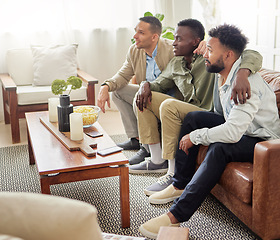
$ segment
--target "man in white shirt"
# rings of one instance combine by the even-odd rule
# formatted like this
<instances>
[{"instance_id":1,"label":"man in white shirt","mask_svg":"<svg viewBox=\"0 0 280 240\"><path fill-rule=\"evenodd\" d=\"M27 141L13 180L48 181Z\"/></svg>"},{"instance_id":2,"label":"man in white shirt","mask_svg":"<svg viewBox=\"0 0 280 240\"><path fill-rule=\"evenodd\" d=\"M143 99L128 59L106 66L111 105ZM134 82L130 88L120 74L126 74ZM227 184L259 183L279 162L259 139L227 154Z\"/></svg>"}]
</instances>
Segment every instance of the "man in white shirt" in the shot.
<instances>
[{"instance_id":1,"label":"man in white shirt","mask_svg":"<svg viewBox=\"0 0 280 240\"><path fill-rule=\"evenodd\" d=\"M214 96L214 102L215 112L191 112L186 116L182 126L179 138L179 144L175 159L175 172L173 184L160 192L151 195L149 198L150 203L157 204L163 204L175 200L169 212L156 218L152 219L140 226L140 232L146 236L154 239L157 235L158 231L161 226L179 226L179 223L188 220L198 208L219 180L228 162L253 162L254 148L256 143L265 140L275 139L280 137L280 123L276 101L276 97L274 93L258 73L252 74L248 77L251 87L251 98L244 104L235 105L231 97L232 84L240 65L240 56L244 49L247 43L247 38L234 26L225 24L210 30L209 33L210 37L207 44L207 51L204 55L206 67L207 71L216 73ZM204 160L195 172L195 166L199 145L204 145L209 146L206 156Z\"/></svg>"}]
</instances>

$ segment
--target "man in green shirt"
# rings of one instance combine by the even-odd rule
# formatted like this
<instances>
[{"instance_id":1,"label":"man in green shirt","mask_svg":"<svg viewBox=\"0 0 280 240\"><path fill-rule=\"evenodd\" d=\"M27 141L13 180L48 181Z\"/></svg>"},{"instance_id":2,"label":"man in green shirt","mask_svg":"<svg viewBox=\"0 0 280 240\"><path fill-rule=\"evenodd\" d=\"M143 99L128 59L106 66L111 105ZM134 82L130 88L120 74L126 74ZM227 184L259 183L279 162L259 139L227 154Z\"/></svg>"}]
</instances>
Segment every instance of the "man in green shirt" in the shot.
<instances>
[{"instance_id":1,"label":"man in green shirt","mask_svg":"<svg viewBox=\"0 0 280 240\"><path fill-rule=\"evenodd\" d=\"M174 171L175 162L174 157L178 141L178 137L182 122L188 112L205 110L209 111L213 111L213 94L214 74L207 72L205 68L205 62L202 55L194 54L193 52L204 37L204 28L199 21L192 19L187 19L178 23L178 26L175 33L175 40L173 44L175 57L169 63L166 68L158 78L153 83L145 82L142 83L138 92L135 97L134 108L137 114L139 137L141 143L148 144L151 154L151 160L136 164L143 159L132 158L135 162L130 161L130 164L137 163L134 165L130 165L129 173L147 173L164 172L169 171L166 175L160 178L158 182L150 186L144 190L147 195L150 195L165 188L172 183L172 178ZM237 84L242 83L247 79L250 72L254 73L260 69L262 57L256 52L247 50L243 53L242 58L241 69L238 73ZM164 94L173 88L177 88L177 93L176 98ZM161 122L161 132L159 131L158 122ZM162 138L162 144L159 143Z\"/></svg>"}]
</instances>

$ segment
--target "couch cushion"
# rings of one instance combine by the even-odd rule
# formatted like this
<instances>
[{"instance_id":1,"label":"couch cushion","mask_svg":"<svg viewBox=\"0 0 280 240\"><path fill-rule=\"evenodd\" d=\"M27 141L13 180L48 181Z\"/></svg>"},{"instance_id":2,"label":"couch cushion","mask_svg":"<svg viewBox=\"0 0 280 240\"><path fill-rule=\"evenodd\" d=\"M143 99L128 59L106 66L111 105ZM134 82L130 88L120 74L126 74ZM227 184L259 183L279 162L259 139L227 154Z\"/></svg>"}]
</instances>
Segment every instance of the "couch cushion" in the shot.
<instances>
[{"instance_id":1,"label":"couch cushion","mask_svg":"<svg viewBox=\"0 0 280 240\"><path fill-rule=\"evenodd\" d=\"M17 87L18 101L18 105L24 105L35 104L48 103L48 98L55 97L55 96L51 91L51 86L35 86L30 85L26 86L19 86ZM71 101L86 100L87 100L87 87L83 85L80 89L72 90L70 96ZM72 88L68 85L68 89ZM67 90L66 93L68 92Z\"/></svg>"},{"instance_id":2,"label":"couch cushion","mask_svg":"<svg viewBox=\"0 0 280 240\"><path fill-rule=\"evenodd\" d=\"M47 47L35 46L31 47L33 58L34 80L33 85L38 86L46 86L51 85L52 81L56 79L60 79L67 80L68 77L73 76L77 76L77 58L76 54L77 46L75 43L70 45L59 45Z\"/></svg>"},{"instance_id":3,"label":"couch cushion","mask_svg":"<svg viewBox=\"0 0 280 240\"><path fill-rule=\"evenodd\" d=\"M74 240L80 239L87 240L101 240L102 238L100 229L97 220L97 212L94 206L81 201L43 194L27 193L22 193L0 192L0 233L6 234L30 240L50 240L63 240L61 239Z\"/></svg>"},{"instance_id":4,"label":"couch cushion","mask_svg":"<svg viewBox=\"0 0 280 240\"><path fill-rule=\"evenodd\" d=\"M253 164L249 162L232 162L227 165L227 166L219 182L219 183L222 187L228 191L233 194L243 202L249 204L251 204L252 200L253 180Z\"/></svg>"},{"instance_id":5,"label":"couch cushion","mask_svg":"<svg viewBox=\"0 0 280 240\"><path fill-rule=\"evenodd\" d=\"M219 184L227 191L231 193L237 197L240 200L245 203L250 204L252 201L253 178L253 164L248 162L233 162L228 164L218 183ZM205 157L207 152L208 147L206 146L200 146L199 153L198 152L197 162L198 166L201 164Z\"/></svg>"},{"instance_id":6,"label":"couch cushion","mask_svg":"<svg viewBox=\"0 0 280 240\"><path fill-rule=\"evenodd\" d=\"M11 49L7 51L6 58L8 72L16 84L17 86L24 85L32 84L33 80L33 60L32 53L30 49Z\"/></svg>"},{"instance_id":7,"label":"couch cushion","mask_svg":"<svg viewBox=\"0 0 280 240\"><path fill-rule=\"evenodd\" d=\"M276 95L276 99L278 108L279 115L280 117L280 72L267 69L261 69L259 72L260 74L263 78L269 85L272 89Z\"/></svg>"}]
</instances>

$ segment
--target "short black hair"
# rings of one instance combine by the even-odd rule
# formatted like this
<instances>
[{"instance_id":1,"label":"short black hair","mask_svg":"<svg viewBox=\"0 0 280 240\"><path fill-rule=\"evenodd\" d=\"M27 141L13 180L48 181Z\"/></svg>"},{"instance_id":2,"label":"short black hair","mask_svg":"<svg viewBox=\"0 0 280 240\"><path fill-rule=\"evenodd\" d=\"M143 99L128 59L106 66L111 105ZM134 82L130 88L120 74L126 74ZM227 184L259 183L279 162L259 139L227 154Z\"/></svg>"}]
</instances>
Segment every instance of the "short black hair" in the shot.
<instances>
[{"instance_id":1,"label":"short black hair","mask_svg":"<svg viewBox=\"0 0 280 240\"><path fill-rule=\"evenodd\" d=\"M245 48L248 42L248 38L243 34L239 28L233 25L225 24L223 24L209 30L209 36L211 37L218 38L221 43L221 44L234 51L239 55L241 55Z\"/></svg>"},{"instance_id":2,"label":"short black hair","mask_svg":"<svg viewBox=\"0 0 280 240\"><path fill-rule=\"evenodd\" d=\"M150 24L150 31L153 33L158 33L156 34L161 35L162 31L162 25L158 18L157 18L153 16L147 16L139 18L140 21L143 21Z\"/></svg>"},{"instance_id":3,"label":"short black hair","mask_svg":"<svg viewBox=\"0 0 280 240\"><path fill-rule=\"evenodd\" d=\"M200 38L201 42L204 38L205 34L205 30L202 24L198 20L189 18L181 21L177 24L178 28L180 26L185 26L189 27L192 31L195 37L196 37Z\"/></svg>"}]
</instances>

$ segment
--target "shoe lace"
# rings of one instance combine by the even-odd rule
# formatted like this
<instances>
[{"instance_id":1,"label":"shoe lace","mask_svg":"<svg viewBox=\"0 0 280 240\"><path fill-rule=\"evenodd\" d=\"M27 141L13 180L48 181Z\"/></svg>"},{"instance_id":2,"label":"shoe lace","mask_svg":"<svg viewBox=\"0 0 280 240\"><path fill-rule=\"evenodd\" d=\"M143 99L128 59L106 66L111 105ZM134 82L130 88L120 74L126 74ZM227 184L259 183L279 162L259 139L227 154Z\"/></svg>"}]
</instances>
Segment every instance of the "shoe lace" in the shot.
<instances>
[{"instance_id":1,"label":"shoe lace","mask_svg":"<svg viewBox=\"0 0 280 240\"><path fill-rule=\"evenodd\" d=\"M146 167L148 170L149 168L149 164L151 163L151 159L145 159Z\"/></svg>"},{"instance_id":2,"label":"shoe lace","mask_svg":"<svg viewBox=\"0 0 280 240\"><path fill-rule=\"evenodd\" d=\"M161 185L165 184L172 178L174 174L172 173L168 173L170 174L167 174L163 176L158 179L158 183Z\"/></svg>"}]
</instances>

